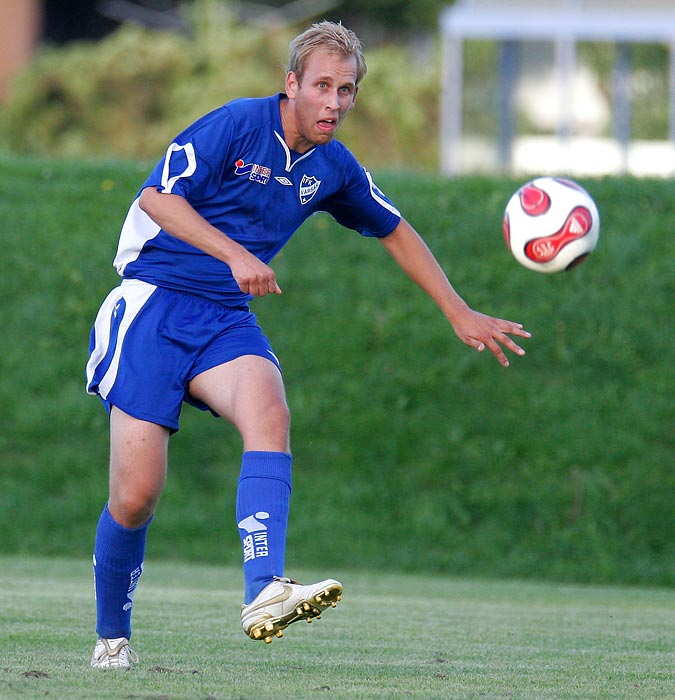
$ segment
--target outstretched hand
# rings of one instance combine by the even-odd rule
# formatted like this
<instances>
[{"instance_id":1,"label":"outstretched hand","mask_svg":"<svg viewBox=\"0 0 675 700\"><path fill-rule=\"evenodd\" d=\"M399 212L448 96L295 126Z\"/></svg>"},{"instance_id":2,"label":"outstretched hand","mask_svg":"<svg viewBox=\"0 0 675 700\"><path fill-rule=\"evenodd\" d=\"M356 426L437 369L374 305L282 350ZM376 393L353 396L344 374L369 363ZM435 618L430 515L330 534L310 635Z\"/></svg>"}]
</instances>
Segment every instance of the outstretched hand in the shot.
<instances>
[{"instance_id":1,"label":"outstretched hand","mask_svg":"<svg viewBox=\"0 0 675 700\"><path fill-rule=\"evenodd\" d=\"M502 365L506 367L510 364L501 346L519 355L524 355L525 351L508 336L512 335L528 338L532 336L521 324L491 317L472 310L455 291L435 258L419 235L405 219L401 219L398 225L391 234L381 239L382 243L404 272L434 300L450 322L457 336L466 344L481 352L487 347Z\"/></svg>"},{"instance_id":2,"label":"outstretched hand","mask_svg":"<svg viewBox=\"0 0 675 700\"><path fill-rule=\"evenodd\" d=\"M458 318L452 321L453 328L457 336L467 345L482 353L487 347L504 367L509 367L509 361L504 352L502 346L520 356L525 355L525 350L521 347L509 336L513 335L525 338L531 338L531 333L525 330L521 324L488 316L467 307L465 312Z\"/></svg>"}]
</instances>

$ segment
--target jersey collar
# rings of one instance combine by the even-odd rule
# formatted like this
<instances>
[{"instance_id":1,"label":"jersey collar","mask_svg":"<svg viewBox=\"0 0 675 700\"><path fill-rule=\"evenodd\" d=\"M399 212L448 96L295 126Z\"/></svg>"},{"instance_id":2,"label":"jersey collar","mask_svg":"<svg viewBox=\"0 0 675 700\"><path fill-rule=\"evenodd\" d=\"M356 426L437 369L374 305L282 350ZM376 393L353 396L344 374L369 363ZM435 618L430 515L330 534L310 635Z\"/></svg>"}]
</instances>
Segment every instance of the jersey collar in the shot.
<instances>
[{"instance_id":1,"label":"jersey collar","mask_svg":"<svg viewBox=\"0 0 675 700\"><path fill-rule=\"evenodd\" d=\"M283 133L283 129L281 121L281 100L288 99L285 93L279 93L275 102L275 125L274 134L284 151L286 158L285 172L290 172L300 162L312 155L316 151L316 146L303 154L299 154L289 148L284 139Z\"/></svg>"}]
</instances>

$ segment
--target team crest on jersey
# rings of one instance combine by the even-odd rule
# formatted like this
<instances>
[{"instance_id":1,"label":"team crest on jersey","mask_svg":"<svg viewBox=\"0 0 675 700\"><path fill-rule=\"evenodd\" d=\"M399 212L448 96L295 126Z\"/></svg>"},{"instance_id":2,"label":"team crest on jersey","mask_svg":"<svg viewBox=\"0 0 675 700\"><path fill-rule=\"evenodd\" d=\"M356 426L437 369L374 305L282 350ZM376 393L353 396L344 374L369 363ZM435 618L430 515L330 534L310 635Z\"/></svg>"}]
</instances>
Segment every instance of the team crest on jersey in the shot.
<instances>
[{"instance_id":1,"label":"team crest on jersey","mask_svg":"<svg viewBox=\"0 0 675 700\"><path fill-rule=\"evenodd\" d=\"M307 204L314 196L322 183L313 176L309 176L305 174L302 178L300 183L299 194L300 200L302 205Z\"/></svg>"},{"instance_id":2,"label":"team crest on jersey","mask_svg":"<svg viewBox=\"0 0 675 700\"><path fill-rule=\"evenodd\" d=\"M270 168L255 163L246 164L244 160L238 159L235 163L235 175L249 175L249 180L263 184L267 184L272 172Z\"/></svg>"}]
</instances>

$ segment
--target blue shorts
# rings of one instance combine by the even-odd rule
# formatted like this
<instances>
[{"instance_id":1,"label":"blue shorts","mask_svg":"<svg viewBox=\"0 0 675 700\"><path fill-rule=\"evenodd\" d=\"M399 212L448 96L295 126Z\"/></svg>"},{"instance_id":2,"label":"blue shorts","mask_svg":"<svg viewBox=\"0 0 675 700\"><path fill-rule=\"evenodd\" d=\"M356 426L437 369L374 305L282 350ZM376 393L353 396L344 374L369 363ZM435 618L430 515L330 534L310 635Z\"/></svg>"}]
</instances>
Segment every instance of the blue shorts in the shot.
<instances>
[{"instance_id":1,"label":"blue shorts","mask_svg":"<svg viewBox=\"0 0 675 700\"><path fill-rule=\"evenodd\" d=\"M188 384L198 374L244 355L257 355L269 360L282 370L269 342L258 325L255 315L246 307L228 307L194 295L158 287L139 280L124 280L120 286L110 292L99 311L91 333L89 361L86 368L87 392L99 396L108 410L114 405L132 416L167 427L173 432L178 431L183 400L203 410L210 410L208 406L191 398L188 393Z\"/></svg>"}]
</instances>

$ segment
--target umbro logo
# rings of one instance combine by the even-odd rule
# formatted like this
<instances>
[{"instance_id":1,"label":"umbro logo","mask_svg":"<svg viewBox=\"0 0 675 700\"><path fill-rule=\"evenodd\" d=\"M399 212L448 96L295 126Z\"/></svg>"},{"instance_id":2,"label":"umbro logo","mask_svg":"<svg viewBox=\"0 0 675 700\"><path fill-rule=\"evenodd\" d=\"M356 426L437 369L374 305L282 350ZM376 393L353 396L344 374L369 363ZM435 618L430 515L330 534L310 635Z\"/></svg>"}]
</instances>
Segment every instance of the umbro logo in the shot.
<instances>
[{"instance_id":1,"label":"umbro logo","mask_svg":"<svg viewBox=\"0 0 675 700\"><path fill-rule=\"evenodd\" d=\"M123 317L126 307L126 303L123 298L118 300L115 305L113 309L112 314L113 319L117 319L119 317Z\"/></svg>"},{"instance_id":2,"label":"umbro logo","mask_svg":"<svg viewBox=\"0 0 675 700\"><path fill-rule=\"evenodd\" d=\"M287 186L292 186L293 183L287 178L282 176L275 176L275 178L274 179L282 185Z\"/></svg>"}]
</instances>

